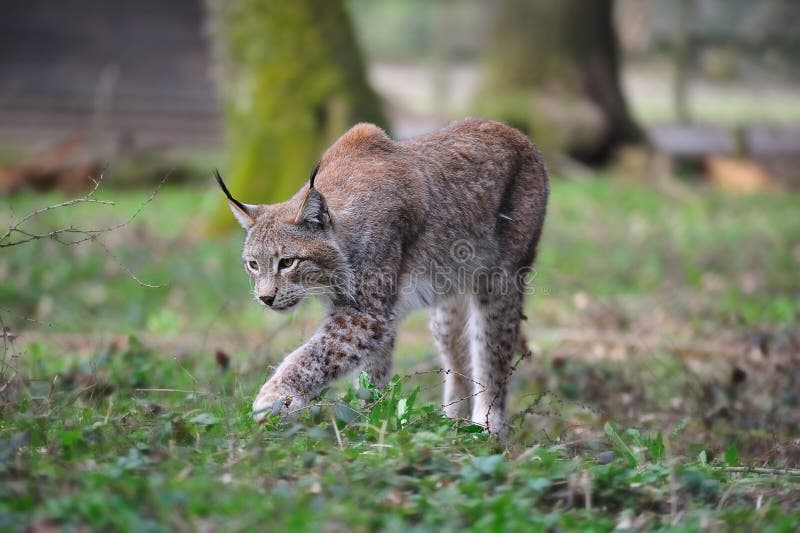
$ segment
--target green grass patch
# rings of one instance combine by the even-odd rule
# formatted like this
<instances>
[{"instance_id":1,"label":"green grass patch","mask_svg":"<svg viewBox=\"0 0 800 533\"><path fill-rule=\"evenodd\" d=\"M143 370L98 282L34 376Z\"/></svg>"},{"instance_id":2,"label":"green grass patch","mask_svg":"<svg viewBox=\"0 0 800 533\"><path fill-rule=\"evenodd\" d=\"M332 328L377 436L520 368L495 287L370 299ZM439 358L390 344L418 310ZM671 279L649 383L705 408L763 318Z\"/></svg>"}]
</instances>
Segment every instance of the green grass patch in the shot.
<instances>
[{"instance_id":1,"label":"green grass patch","mask_svg":"<svg viewBox=\"0 0 800 533\"><path fill-rule=\"evenodd\" d=\"M252 301L239 258L240 233L210 240L197 231L221 200L217 192L167 186L129 225L73 247L47 239L0 250L0 319L17 340L3 345L0 373L0 531L52 526L106 530L398 530L611 530L615 527L658 530L743 529L789 531L800 521L799 444L795 421L800 417L798 342L800 239L797 194L736 197L689 188L680 195L607 178L588 181L556 181L529 301L527 333L536 352L513 376L511 406L513 426L507 448L499 445L473 425L444 418L440 411L441 377L422 314L413 314L403 325L397 348L397 377L381 392L362 379L333 385L310 409L289 420L272 419L260 427L252 421L249 405L272 365L311 334L322 310L311 302L289 317L266 313ZM95 229L125 221L148 196L149 191L100 191L117 205L84 205L52 211L26 227L33 232L74 225ZM0 220L4 221L62 198L28 195L0 200Z\"/></svg>"},{"instance_id":2,"label":"green grass patch","mask_svg":"<svg viewBox=\"0 0 800 533\"><path fill-rule=\"evenodd\" d=\"M737 460L731 453L712 461L705 450L693 456L667 456L668 437L607 424L596 449L542 441L503 449L478 427L444 418L437 405L419 400L420 387L399 376L382 392L361 379L360 384L329 394L301 416L284 422L275 417L259 428L250 418L248 393L257 380L234 367L226 368L189 359L180 362L152 351L132 337L126 348L53 365L54 354L43 350L29 357L31 380L6 392L0 425L0 529L18 529L34 523L97 529L146 530L217 528L236 531L269 526L289 530L334 528L371 529L561 529L608 530L629 520L652 529L692 528L711 523L723 527L769 524L779 530L800 518L796 503L800 488L791 476L728 473L723 467Z\"/></svg>"}]
</instances>

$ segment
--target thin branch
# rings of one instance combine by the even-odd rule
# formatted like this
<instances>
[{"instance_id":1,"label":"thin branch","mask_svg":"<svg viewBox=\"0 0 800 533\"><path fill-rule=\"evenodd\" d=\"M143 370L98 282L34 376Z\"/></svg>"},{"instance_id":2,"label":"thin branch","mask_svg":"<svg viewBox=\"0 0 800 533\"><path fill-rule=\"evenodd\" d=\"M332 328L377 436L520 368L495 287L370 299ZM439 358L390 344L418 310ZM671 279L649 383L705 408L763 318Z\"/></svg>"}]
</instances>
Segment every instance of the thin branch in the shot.
<instances>
[{"instance_id":1,"label":"thin branch","mask_svg":"<svg viewBox=\"0 0 800 533\"><path fill-rule=\"evenodd\" d=\"M721 470L732 473L753 473L769 475L777 475L800 476L800 469L780 468L752 467L721 467Z\"/></svg>"},{"instance_id":2,"label":"thin branch","mask_svg":"<svg viewBox=\"0 0 800 533\"><path fill-rule=\"evenodd\" d=\"M0 239L0 247L8 247L13 246L41 238L53 237L63 232L74 232L79 231L72 227L61 230L57 230L41 235L32 234L20 229L23 224L47 212L84 203L97 203L107 205L115 205L115 202L103 200L94 199L93 196L99 188L105 175L102 172L97 179L90 178L94 184L90 191L82 197L69 200L37 209L24 216L18 221L11 224L4 235ZM29 238L16 241L4 242L15 233L21 234Z\"/></svg>"},{"instance_id":3,"label":"thin branch","mask_svg":"<svg viewBox=\"0 0 800 533\"><path fill-rule=\"evenodd\" d=\"M4 391L17 375L17 370L15 366L6 362L6 357L10 355L12 361L18 357L18 353L14 341L17 336L12 333L5 323L0 313L0 330L2 333L2 340L3 349L2 358L0 358L0 363L2 363L2 368L0 368L0 394ZM6 369L10 369L11 373L8 377L6 374Z\"/></svg>"},{"instance_id":4,"label":"thin branch","mask_svg":"<svg viewBox=\"0 0 800 533\"><path fill-rule=\"evenodd\" d=\"M175 393L195 394L199 395L216 397L216 394L209 392L200 391L194 390L181 389L163 388L135 388L134 391L137 392L152 392Z\"/></svg>"},{"instance_id":5,"label":"thin branch","mask_svg":"<svg viewBox=\"0 0 800 533\"><path fill-rule=\"evenodd\" d=\"M83 229L72 226L57 229L42 233L33 233L21 228L23 224L45 213L55 210L85 203L93 203L107 205L116 205L114 201L100 200L93 198L103 180L104 175L100 174L99 178L93 181L94 185L90 191L82 197L47 206L33 211L22 217L19 221L13 222L0 238L0 248L16 246L35 240L50 238L64 245L72 245L95 239L98 235L116 230L129 225L157 195L171 173L167 173L146 200L140 204L134 212L126 221L100 229ZM76 234L80 237L71 240L63 240L62 235ZM15 240L10 240L14 234L22 237Z\"/></svg>"},{"instance_id":6,"label":"thin branch","mask_svg":"<svg viewBox=\"0 0 800 533\"><path fill-rule=\"evenodd\" d=\"M37 233L20 227L24 224L47 212L84 203L96 203L106 205L116 205L114 201L99 200L94 197L104 178L103 172L97 179L92 179L93 187L82 197L47 206L33 211L10 225L5 234L0 237L0 248L16 246L40 239L51 239L63 245L77 245L88 241L96 244L132 279L141 286L149 288L159 288L163 286L142 281L99 239L100 235L114 231L130 225L155 198L171 174L169 171L160 181L153 191L137 208L127 220L107 227L96 229L83 229L70 226L56 229L41 233ZM64 238L71 235L76 237ZM17 236L16 241L11 237Z\"/></svg>"},{"instance_id":7,"label":"thin branch","mask_svg":"<svg viewBox=\"0 0 800 533\"><path fill-rule=\"evenodd\" d=\"M53 324L46 322L38 320L29 316L20 315L16 315L16 318L25 322L31 322L31 323L51 328L53 327ZM15 314L13 311L7 308L0 307L0 317L2 317L2 313ZM16 334L11 334L16 337Z\"/></svg>"},{"instance_id":8,"label":"thin branch","mask_svg":"<svg viewBox=\"0 0 800 533\"><path fill-rule=\"evenodd\" d=\"M162 288L164 285L151 284L143 281L139 278L125 265L122 262L105 244L95 237L91 239L103 249L108 256L117 263L118 266L132 279L141 286L149 288Z\"/></svg>"},{"instance_id":9,"label":"thin branch","mask_svg":"<svg viewBox=\"0 0 800 533\"><path fill-rule=\"evenodd\" d=\"M97 200L92 197L98 189L105 175L101 173L97 180L90 178L94 184L91 190L84 196L79 198L73 199L38 209L26 215L21 219L10 226L6 233L0 239L0 243L9 237L13 232L17 231L17 228L29 220L49 211L82 203L98 203L108 205L115 205L113 201ZM1 246L10 246L8 243Z\"/></svg>"}]
</instances>

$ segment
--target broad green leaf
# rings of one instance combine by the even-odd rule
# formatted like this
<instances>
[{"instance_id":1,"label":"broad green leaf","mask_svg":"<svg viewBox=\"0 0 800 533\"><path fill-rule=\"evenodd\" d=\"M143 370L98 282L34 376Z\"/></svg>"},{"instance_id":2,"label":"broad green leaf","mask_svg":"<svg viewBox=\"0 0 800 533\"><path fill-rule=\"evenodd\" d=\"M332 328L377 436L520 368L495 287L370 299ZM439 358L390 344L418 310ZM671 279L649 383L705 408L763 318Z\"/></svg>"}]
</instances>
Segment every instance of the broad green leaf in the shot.
<instances>
[{"instance_id":1,"label":"broad green leaf","mask_svg":"<svg viewBox=\"0 0 800 533\"><path fill-rule=\"evenodd\" d=\"M337 403L334 407L334 413L336 420L347 424L353 421L358 418L359 414L356 410L349 406L344 404L339 404Z\"/></svg>"}]
</instances>

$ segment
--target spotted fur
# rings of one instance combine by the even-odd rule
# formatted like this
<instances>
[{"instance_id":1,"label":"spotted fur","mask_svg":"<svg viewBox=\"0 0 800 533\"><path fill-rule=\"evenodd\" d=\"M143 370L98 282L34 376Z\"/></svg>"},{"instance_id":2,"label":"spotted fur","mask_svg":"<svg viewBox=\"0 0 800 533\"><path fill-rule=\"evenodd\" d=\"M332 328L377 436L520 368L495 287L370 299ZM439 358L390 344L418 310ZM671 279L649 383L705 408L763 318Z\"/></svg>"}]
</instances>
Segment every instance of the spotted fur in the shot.
<instances>
[{"instance_id":1,"label":"spotted fur","mask_svg":"<svg viewBox=\"0 0 800 533\"><path fill-rule=\"evenodd\" d=\"M257 419L270 409L285 414L304 407L328 382L357 370L365 370L377 386L386 386L391 373L391 356L399 320L411 309L431 307L431 328L445 367L444 411L451 417L468 417L501 435L506 429L505 401L512 356L519 346L525 278L534 259L544 219L549 188L546 170L538 152L522 133L497 122L468 119L427 135L396 143L374 124L359 124L343 135L323 156L307 185L288 201L273 205L245 205L227 194L234 214L247 230L243 254L244 267L254 282L254 294L261 303L277 310L290 310L308 295L317 295L326 305L326 316L310 340L288 355L259 392L253 406Z\"/></svg>"}]
</instances>

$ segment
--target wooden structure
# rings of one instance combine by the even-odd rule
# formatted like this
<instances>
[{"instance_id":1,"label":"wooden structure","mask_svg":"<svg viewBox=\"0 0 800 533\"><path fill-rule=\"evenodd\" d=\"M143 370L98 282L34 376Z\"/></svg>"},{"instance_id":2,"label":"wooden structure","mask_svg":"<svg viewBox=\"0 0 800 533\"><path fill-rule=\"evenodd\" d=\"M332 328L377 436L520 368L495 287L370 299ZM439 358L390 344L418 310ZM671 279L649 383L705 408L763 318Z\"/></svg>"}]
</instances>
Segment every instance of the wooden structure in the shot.
<instances>
[{"instance_id":1,"label":"wooden structure","mask_svg":"<svg viewBox=\"0 0 800 533\"><path fill-rule=\"evenodd\" d=\"M203 0L138 0L134 2L119 0L4 0L0 20L0 145L32 150L56 143L77 132L85 134L100 156L124 150L175 149L199 149L220 146L220 111L211 74Z\"/></svg>"}]
</instances>

